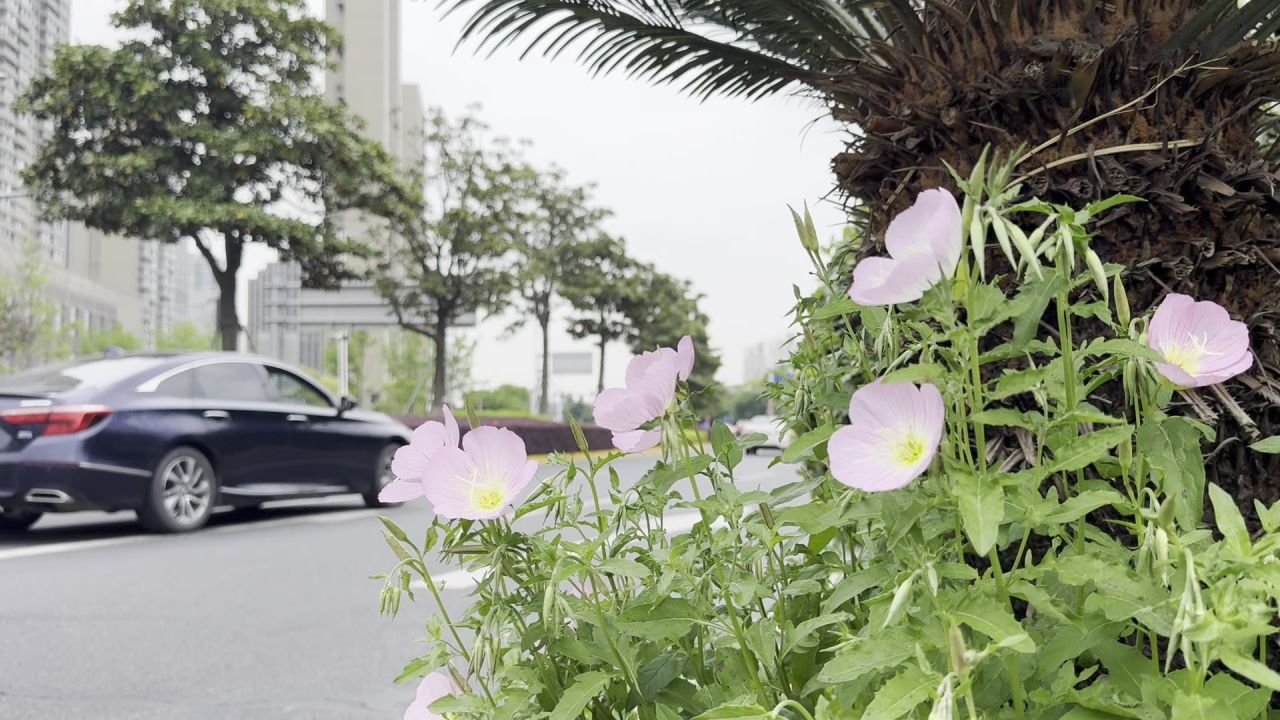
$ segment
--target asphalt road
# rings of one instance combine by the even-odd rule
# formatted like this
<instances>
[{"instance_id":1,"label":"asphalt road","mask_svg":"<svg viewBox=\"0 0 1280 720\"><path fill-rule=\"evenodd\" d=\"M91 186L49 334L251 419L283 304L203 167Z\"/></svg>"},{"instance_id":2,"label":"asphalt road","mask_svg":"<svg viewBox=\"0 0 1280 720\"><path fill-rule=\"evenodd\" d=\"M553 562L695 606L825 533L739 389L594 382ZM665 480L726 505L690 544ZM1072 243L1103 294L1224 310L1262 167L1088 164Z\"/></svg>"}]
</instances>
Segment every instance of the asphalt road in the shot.
<instances>
[{"instance_id":1,"label":"asphalt road","mask_svg":"<svg viewBox=\"0 0 1280 720\"><path fill-rule=\"evenodd\" d=\"M425 593L416 605L406 601L394 622L378 616L379 583L365 579L395 564L380 536L377 511L365 509L357 496L345 496L322 501L281 503L250 515L221 512L204 531L182 536L147 535L134 524L131 513L47 516L24 535L0 537L0 720L34 720L71 718L185 720L400 718L415 688L390 682L422 646L414 643L432 610ZM747 457L737 479L742 487L772 487L795 478L790 466L767 467L772 457ZM427 504L421 501L384 511L416 537L432 519ZM471 586L466 575L440 567L448 605L465 605ZM654 460L636 456L616 464L625 484L636 481ZM687 523L667 522L674 532Z\"/></svg>"}]
</instances>

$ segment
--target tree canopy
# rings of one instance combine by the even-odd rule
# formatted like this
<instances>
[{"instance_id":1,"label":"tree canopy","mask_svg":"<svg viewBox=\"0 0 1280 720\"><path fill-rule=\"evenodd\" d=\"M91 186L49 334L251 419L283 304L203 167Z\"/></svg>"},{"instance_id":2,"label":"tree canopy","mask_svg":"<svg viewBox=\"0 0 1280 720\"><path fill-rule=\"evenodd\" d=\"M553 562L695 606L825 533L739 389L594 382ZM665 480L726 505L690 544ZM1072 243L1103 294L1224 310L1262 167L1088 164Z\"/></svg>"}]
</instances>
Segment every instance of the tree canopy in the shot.
<instances>
[{"instance_id":1,"label":"tree canopy","mask_svg":"<svg viewBox=\"0 0 1280 720\"><path fill-rule=\"evenodd\" d=\"M332 287L353 275L344 260L367 252L359 238L345 237L333 215L343 210L359 210L386 217L400 217L417 205L416 190L399 177L393 160L383 147L361 136L358 123L342 106L328 102L313 82L341 42L333 28L307 14L304 0L132 0L113 17L113 25L131 37L116 50L87 44L60 47L49 74L34 80L23 96L23 108L54 128L35 161L23 172L25 183L48 217L76 220L101 231L163 242L192 238L215 274L220 290L219 329L225 349L234 349L240 326L234 304L236 278L245 244L259 243L278 250L283 260L300 262L309 286Z\"/></svg>"}]
</instances>

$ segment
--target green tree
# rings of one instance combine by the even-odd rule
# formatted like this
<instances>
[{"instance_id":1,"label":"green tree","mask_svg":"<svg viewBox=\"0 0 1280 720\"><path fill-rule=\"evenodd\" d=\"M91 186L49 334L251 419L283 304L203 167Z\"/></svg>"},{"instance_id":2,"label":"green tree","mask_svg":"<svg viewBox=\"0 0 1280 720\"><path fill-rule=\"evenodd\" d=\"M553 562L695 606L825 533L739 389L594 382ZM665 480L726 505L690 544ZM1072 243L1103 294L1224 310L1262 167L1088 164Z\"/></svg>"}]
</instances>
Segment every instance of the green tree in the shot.
<instances>
[{"instance_id":1,"label":"green tree","mask_svg":"<svg viewBox=\"0 0 1280 720\"><path fill-rule=\"evenodd\" d=\"M78 343L77 354L81 356L101 355L109 351L136 351L142 349L142 342L140 338L118 326L110 329L93 332L85 332L80 328Z\"/></svg>"},{"instance_id":2,"label":"green tree","mask_svg":"<svg viewBox=\"0 0 1280 720\"><path fill-rule=\"evenodd\" d=\"M5 272L0 272L0 372L8 373L28 368L37 363L59 358L68 352L67 333L57 327L57 306L47 298L48 272L38 244L30 241L23 243L12 268Z\"/></svg>"},{"instance_id":3,"label":"green tree","mask_svg":"<svg viewBox=\"0 0 1280 720\"><path fill-rule=\"evenodd\" d=\"M688 384L695 395L695 407L702 412L714 412L717 406L720 387L715 381L715 375L721 363L718 355L710 345L708 331L709 317L699 308L704 296L694 290L689 282L658 271L653 266L645 264L638 266L630 285L643 291L633 295L624 310L629 320L630 330L626 339L633 353L641 353L659 347L675 347L682 336L690 336L696 348L697 358Z\"/></svg>"},{"instance_id":4,"label":"green tree","mask_svg":"<svg viewBox=\"0 0 1280 720\"><path fill-rule=\"evenodd\" d=\"M610 342L625 339L633 332L630 313L635 306L644 302L641 289L636 286L638 264L627 255L622 241L602 236L579 245L583 262L576 265L573 272L565 276L560 294L569 302L575 313L570 321L569 334L578 339L595 338L600 353L597 392L604 390L607 346Z\"/></svg>"},{"instance_id":5,"label":"green tree","mask_svg":"<svg viewBox=\"0 0 1280 720\"><path fill-rule=\"evenodd\" d=\"M200 350L208 350L214 346L215 338L209 333L202 330L196 323L185 321L174 325L166 332L156 339L156 350L169 351Z\"/></svg>"},{"instance_id":6,"label":"green tree","mask_svg":"<svg viewBox=\"0 0 1280 720\"><path fill-rule=\"evenodd\" d=\"M395 243L375 273L376 287L389 304L401 327L432 340L434 361L431 388L431 409L438 410L448 397L449 330L466 314L501 310L509 300L514 270L511 254L513 239L519 230L524 194L521 184L527 171L507 142L489 135L488 128L471 113L452 121L439 110L430 111L424 145L427 157L425 179L427 213L407 226L402 241Z\"/></svg>"},{"instance_id":7,"label":"green tree","mask_svg":"<svg viewBox=\"0 0 1280 720\"><path fill-rule=\"evenodd\" d=\"M380 389L376 409L394 415L408 415L430 413L427 382L431 379L434 366L434 350L428 339L422 335L410 332L398 332L390 336L386 353L387 380ZM448 386L456 392L463 391L470 386L475 344L465 337L454 337L450 343L447 364Z\"/></svg>"},{"instance_id":8,"label":"green tree","mask_svg":"<svg viewBox=\"0 0 1280 720\"><path fill-rule=\"evenodd\" d=\"M514 279L517 298L524 314L521 322L532 320L537 323L541 337L540 387L536 411L543 416L549 413L550 336L549 327L554 305L561 294L561 287L588 259L583 256L590 248L583 243L600 234L599 224L609 215L608 211L591 206L590 187L570 186L560 169L544 173L530 172L530 207L525 217L525 227L517 236L514 247L518 260Z\"/></svg>"},{"instance_id":9,"label":"green tree","mask_svg":"<svg viewBox=\"0 0 1280 720\"><path fill-rule=\"evenodd\" d=\"M278 250L282 259L300 262L310 286L332 287L352 275L343 256L368 252L364 245L340 232L333 215L347 209L398 218L417 203L413 187L398 178L394 161L382 147L360 136L357 123L342 106L328 103L316 87L315 77L328 67L327 57L339 49L341 40L330 26L307 15L304 0L132 0L113 17L113 26L132 37L116 50L86 44L59 47L50 74L36 79L25 92L22 107L54 130L22 177L48 217L76 220L103 231L170 243L191 237L212 270L219 288L218 327L224 350L236 349L240 325L235 306L236 281L246 244L259 243Z\"/></svg>"}]
</instances>

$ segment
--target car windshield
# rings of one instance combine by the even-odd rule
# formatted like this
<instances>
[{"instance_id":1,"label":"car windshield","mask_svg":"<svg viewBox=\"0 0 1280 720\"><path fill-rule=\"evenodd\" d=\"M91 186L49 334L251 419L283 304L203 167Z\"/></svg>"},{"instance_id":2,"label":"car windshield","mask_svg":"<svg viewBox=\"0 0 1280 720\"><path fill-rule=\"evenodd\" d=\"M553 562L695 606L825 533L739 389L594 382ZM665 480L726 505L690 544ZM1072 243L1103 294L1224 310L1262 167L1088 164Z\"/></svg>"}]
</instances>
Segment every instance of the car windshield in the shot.
<instances>
[{"instance_id":1,"label":"car windshield","mask_svg":"<svg viewBox=\"0 0 1280 720\"><path fill-rule=\"evenodd\" d=\"M80 390L102 388L160 364L166 359L159 357L138 356L129 357L83 359L58 363L42 366L0 378L0 394L39 395Z\"/></svg>"}]
</instances>

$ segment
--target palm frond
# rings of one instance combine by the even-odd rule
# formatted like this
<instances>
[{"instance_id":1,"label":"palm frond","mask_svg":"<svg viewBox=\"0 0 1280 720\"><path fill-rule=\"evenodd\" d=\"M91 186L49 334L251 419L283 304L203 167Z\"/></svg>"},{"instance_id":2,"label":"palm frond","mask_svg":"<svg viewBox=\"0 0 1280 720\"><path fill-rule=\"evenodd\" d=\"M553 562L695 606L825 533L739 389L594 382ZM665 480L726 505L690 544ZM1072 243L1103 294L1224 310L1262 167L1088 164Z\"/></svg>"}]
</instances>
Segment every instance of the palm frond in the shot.
<instances>
[{"instance_id":1,"label":"palm frond","mask_svg":"<svg viewBox=\"0 0 1280 720\"><path fill-rule=\"evenodd\" d=\"M579 60L595 73L619 72L661 83L681 83L684 90L700 97L716 94L753 98L777 92L795 83L810 84L841 58L866 57L868 40L885 40L893 30L870 0L537 0L441 0L449 13L470 8L461 43L473 39L490 52L520 42L524 55L537 52L554 58L573 48ZM892 8L910 7L910 0L889 0Z\"/></svg>"}]
</instances>

